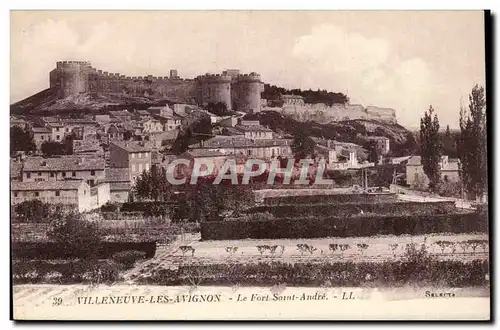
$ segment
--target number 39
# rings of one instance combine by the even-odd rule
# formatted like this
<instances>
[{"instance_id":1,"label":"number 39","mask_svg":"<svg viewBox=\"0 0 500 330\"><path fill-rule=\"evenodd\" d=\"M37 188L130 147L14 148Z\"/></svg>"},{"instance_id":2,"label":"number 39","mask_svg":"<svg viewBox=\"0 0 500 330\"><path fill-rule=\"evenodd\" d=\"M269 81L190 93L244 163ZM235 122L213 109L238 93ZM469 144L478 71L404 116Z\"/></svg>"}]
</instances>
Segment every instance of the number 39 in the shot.
<instances>
[{"instance_id":1,"label":"number 39","mask_svg":"<svg viewBox=\"0 0 500 330\"><path fill-rule=\"evenodd\" d=\"M53 298L52 306L58 306L62 304L62 298Z\"/></svg>"}]
</instances>

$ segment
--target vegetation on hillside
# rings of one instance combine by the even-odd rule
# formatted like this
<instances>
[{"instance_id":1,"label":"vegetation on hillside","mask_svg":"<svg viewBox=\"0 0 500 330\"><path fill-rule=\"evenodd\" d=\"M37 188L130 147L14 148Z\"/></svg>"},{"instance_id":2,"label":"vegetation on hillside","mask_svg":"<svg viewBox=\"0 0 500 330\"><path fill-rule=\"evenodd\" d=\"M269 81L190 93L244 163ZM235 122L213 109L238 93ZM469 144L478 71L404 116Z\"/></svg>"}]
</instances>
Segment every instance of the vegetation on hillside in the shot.
<instances>
[{"instance_id":1,"label":"vegetation on hillside","mask_svg":"<svg viewBox=\"0 0 500 330\"><path fill-rule=\"evenodd\" d=\"M341 93L337 93L329 92L325 90L319 90L314 91L310 89L309 90L293 89L289 90L284 88L275 86L276 85L264 84L264 90L261 94L261 98L269 100L271 106L282 106L284 102L280 99L282 95L296 95L304 97L304 102L311 104L323 103L331 107L334 104L341 104L345 105L349 102L349 98L345 94Z\"/></svg>"}]
</instances>

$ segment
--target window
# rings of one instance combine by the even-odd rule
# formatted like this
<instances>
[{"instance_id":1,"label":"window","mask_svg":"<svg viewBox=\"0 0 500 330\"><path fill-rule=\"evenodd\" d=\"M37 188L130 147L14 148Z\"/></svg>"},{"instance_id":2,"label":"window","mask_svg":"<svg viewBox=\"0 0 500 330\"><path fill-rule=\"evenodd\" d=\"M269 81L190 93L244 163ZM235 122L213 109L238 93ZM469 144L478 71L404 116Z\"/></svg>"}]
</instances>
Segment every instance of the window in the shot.
<instances>
[{"instance_id":1,"label":"window","mask_svg":"<svg viewBox=\"0 0 500 330\"><path fill-rule=\"evenodd\" d=\"M60 135L57 135L56 138L56 140L60 140Z\"/></svg>"},{"instance_id":2,"label":"window","mask_svg":"<svg viewBox=\"0 0 500 330\"><path fill-rule=\"evenodd\" d=\"M56 128L56 130L58 133L60 129L58 128Z\"/></svg>"},{"instance_id":3,"label":"window","mask_svg":"<svg viewBox=\"0 0 500 330\"><path fill-rule=\"evenodd\" d=\"M250 156L252 155L252 150L247 150L247 155Z\"/></svg>"},{"instance_id":4,"label":"window","mask_svg":"<svg viewBox=\"0 0 500 330\"><path fill-rule=\"evenodd\" d=\"M448 175L444 175L444 181L447 182L449 181Z\"/></svg>"},{"instance_id":5,"label":"window","mask_svg":"<svg viewBox=\"0 0 500 330\"><path fill-rule=\"evenodd\" d=\"M91 176L94 176L95 174L95 170L92 170L91 172Z\"/></svg>"},{"instance_id":6,"label":"window","mask_svg":"<svg viewBox=\"0 0 500 330\"><path fill-rule=\"evenodd\" d=\"M131 153L131 158L134 159L135 157L135 153Z\"/></svg>"},{"instance_id":7,"label":"window","mask_svg":"<svg viewBox=\"0 0 500 330\"><path fill-rule=\"evenodd\" d=\"M76 173L74 170L72 173L72 177L76 177Z\"/></svg>"},{"instance_id":8,"label":"window","mask_svg":"<svg viewBox=\"0 0 500 330\"><path fill-rule=\"evenodd\" d=\"M94 186L94 180L87 180L87 182L89 185L90 186Z\"/></svg>"},{"instance_id":9,"label":"window","mask_svg":"<svg viewBox=\"0 0 500 330\"><path fill-rule=\"evenodd\" d=\"M55 175L55 173L54 172L50 172L50 177L54 177Z\"/></svg>"},{"instance_id":10,"label":"window","mask_svg":"<svg viewBox=\"0 0 500 330\"><path fill-rule=\"evenodd\" d=\"M38 172L38 176L42 176L42 173L40 172Z\"/></svg>"},{"instance_id":11,"label":"window","mask_svg":"<svg viewBox=\"0 0 500 330\"><path fill-rule=\"evenodd\" d=\"M44 140L44 135L41 135L41 140Z\"/></svg>"},{"instance_id":12,"label":"window","mask_svg":"<svg viewBox=\"0 0 500 330\"><path fill-rule=\"evenodd\" d=\"M142 172L142 164L138 164L138 171L141 172Z\"/></svg>"},{"instance_id":13,"label":"window","mask_svg":"<svg viewBox=\"0 0 500 330\"><path fill-rule=\"evenodd\" d=\"M60 191L55 191L55 196L58 197L60 196Z\"/></svg>"},{"instance_id":14,"label":"window","mask_svg":"<svg viewBox=\"0 0 500 330\"><path fill-rule=\"evenodd\" d=\"M149 171L149 163L146 163L145 166L146 171Z\"/></svg>"},{"instance_id":15,"label":"window","mask_svg":"<svg viewBox=\"0 0 500 330\"><path fill-rule=\"evenodd\" d=\"M64 172L62 172L62 177L66 177L66 173Z\"/></svg>"},{"instance_id":16,"label":"window","mask_svg":"<svg viewBox=\"0 0 500 330\"><path fill-rule=\"evenodd\" d=\"M31 178L31 173L27 172L29 173L26 173L26 178L29 178L27 179Z\"/></svg>"},{"instance_id":17,"label":"window","mask_svg":"<svg viewBox=\"0 0 500 330\"><path fill-rule=\"evenodd\" d=\"M136 164L132 164L131 167L132 170L130 171L135 172L136 170Z\"/></svg>"},{"instance_id":18,"label":"window","mask_svg":"<svg viewBox=\"0 0 500 330\"><path fill-rule=\"evenodd\" d=\"M35 192L35 197L39 197L39 192Z\"/></svg>"},{"instance_id":19,"label":"window","mask_svg":"<svg viewBox=\"0 0 500 330\"><path fill-rule=\"evenodd\" d=\"M16 192L14 192L14 197L18 197L18 193Z\"/></svg>"}]
</instances>

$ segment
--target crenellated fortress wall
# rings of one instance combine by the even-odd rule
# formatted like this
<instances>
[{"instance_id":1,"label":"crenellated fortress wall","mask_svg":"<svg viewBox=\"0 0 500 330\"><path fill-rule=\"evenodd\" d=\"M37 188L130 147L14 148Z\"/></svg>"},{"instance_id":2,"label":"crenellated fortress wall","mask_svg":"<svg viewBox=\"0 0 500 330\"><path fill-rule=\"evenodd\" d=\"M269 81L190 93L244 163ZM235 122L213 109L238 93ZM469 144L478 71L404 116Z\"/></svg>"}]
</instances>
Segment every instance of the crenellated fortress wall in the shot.
<instances>
[{"instance_id":1,"label":"crenellated fortress wall","mask_svg":"<svg viewBox=\"0 0 500 330\"><path fill-rule=\"evenodd\" d=\"M151 75L134 77L123 75L119 73L111 73L93 68L90 62L84 61L60 61L56 63L56 68L50 72L50 87L55 90L59 98L65 98L76 93L119 93L134 96L143 96L161 99L169 99L181 102L202 105L221 102L227 105L228 109L249 112L257 112L261 110L261 93L263 86L260 76L256 73L246 74L239 74L239 70L228 70L220 74L207 74L199 76L194 79L184 79L177 76L177 70L170 70L170 75L157 77Z\"/></svg>"}]
</instances>

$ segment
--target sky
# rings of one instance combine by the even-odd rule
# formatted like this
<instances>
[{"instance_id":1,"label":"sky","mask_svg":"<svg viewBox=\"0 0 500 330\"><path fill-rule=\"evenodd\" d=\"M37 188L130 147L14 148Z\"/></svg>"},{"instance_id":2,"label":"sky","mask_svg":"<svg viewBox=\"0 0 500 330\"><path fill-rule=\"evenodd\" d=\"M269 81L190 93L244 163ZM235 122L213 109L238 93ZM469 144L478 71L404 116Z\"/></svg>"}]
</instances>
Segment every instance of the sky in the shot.
<instances>
[{"instance_id":1,"label":"sky","mask_svg":"<svg viewBox=\"0 0 500 330\"><path fill-rule=\"evenodd\" d=\"M203 73L217 73L226 69L239 69L243 72L259 72L264 82L288 88L317 89L346 93L353 104L370 105L395 108L398 122L407 127L418 127L420 119L431 104L435 110L442 126L458 127L460 104L468 102L468 95L475 84L485 85L484 19L482 11L188 11L12 11L11 15L11 104L49 87L49 73L59 60L89 60L95 68L132 76L167 76L170 69L177 69L180 76L191 78Z\"/></svg>"}]
</instances>

